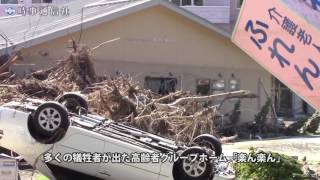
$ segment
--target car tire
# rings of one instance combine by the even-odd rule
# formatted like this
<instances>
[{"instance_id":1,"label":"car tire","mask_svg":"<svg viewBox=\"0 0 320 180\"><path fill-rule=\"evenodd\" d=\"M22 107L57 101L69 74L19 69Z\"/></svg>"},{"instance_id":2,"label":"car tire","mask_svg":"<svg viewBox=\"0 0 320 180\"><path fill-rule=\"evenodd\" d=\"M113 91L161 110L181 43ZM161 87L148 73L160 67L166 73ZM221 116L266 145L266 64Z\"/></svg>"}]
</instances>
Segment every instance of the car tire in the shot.
<instances>
[{"instance_id":1,"label":"car tire","mask_svg":"<svg viewBox=\"0 0 320 180\"><path fill-rule=\"evenodd\" d=\"M177 172L176 173L176 179L183 180L210 180L214 172L214 170L213 163L210 161L209 156L206 152L206 151L199 147L191 147L182 152L181 157L188 157L190 158L184 159L180 159L175 167ZM201 161L200 155L201 155L204 154L208 157L206 161ZM197 155L197 157L191 157L193 155Z\"/></svg>"},{"instance_id":2,"label":"car tire","mask_svg":"<svg viewBox=\"0 0 320 180\"><path fill-rule=\"evenodd\" d=\"M204 134L196 137L192 142L199 146L203 146L207 147L211 149L215 152L215 156L220 156L222 153L222 145L220 141L220 140L213 136L208 134Z\"/></svg>"},{"instance_id":3,"label":"car tire","mask_svg":"<svg viewBox=\"0 0 320 180\"><path fill-rule=\"evenodd\" d=\"M70 125L70 123L68 113L66 109L60 104L55 102L48 102L42 104L37 108L32 117L33 118L29 118L29 122L28 122L30 134L38 141L45 144L49 144L54 143L58 141L63 138Z\"/></svg>"},{"instance_id":4,"label":"car tire","mask_svg":"<svg viewBox=\"0 0 320 180\"><path fill-rule=\"evenodd\" d=\"M78 114L79 110L79 108L81 108L87 111L88 111L88 104L85 98L78 94L74 93L67 93L57 98L56 101L58 102L67 108L68 111L74 113Z\"/></svg>"}]
</instances>

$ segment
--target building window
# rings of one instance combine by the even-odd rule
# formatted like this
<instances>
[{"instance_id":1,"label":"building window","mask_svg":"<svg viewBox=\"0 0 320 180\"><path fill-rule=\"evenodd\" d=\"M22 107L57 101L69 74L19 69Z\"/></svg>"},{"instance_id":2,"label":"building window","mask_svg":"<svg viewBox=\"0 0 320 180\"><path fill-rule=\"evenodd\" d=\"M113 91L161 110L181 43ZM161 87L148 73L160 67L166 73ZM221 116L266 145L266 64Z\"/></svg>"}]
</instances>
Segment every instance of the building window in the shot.
<instances>
[{"instance_id":1,"label":"building window","mask_svg":"<svg viewBox=\"0 0 320 180\"><path fill-rule=\"evenodd\" d=\"M291 90L281 82L277 79L276 78L274 82L275 88L275 109L278 116L291 117L293 116L292 108L293 100L293 94Z\"/></svg>"},{"instance_id":2,"label":"building window","mask_svg":"<svg viewBox=\"0 0 320 180\"><path fill-rule=\"evenodd\" d=\"M201 79L197 81L197 85L196 90L197 94L202 95L209 95L210 93L210 80L208 79Z\"/></svg>"},{"instance_id":3,"label":"building window","mask_svg":"<svg viewBox=\"0 0 320 180\"><path fill-rule=\"evenodd\" d=\"M18 0L1 0L1 4L18 4Z\"/></svg>"},{"instance_id":4,"label":"building window","mask_svg":"<svg viewBox=\"0 0 320 180\"><path fill-rule=\"evenodd\" d=\"M190 5L199 6L203 6L203 0L181 0L182 7L183 6L192 6Z\"/></svg>"},{"instance_id":5,"label":"building window","mask_svg":"<svg viewBox=\"0 0 320 180\"><path fill-rule=\"evenodd\" d=\"M171 77L166 78L160 77L146 77L145 80L145 88L149 89L154 92L159 94L164 95L169 94L170 92L174 92L176 91L177 81L178 83L177 78Z\"/></svg>"},{"instance_id":6,"label":"building window","mask_svg":"<svg viewBox=\"0 0 320 180\"><path fill-rule=\"evenodd\" d=\"M237 0L237 8L241 8L242 4L243 4L243 0Z\"/></svg>"},{"instance_id":7,"label":"building window","mask_svg":"<svg viewBox=\"0 0 320 180\"><path fill-rule=\"evenodd\" d=\"M236 91L240 90L240 80L237 78L236 77L234 73L233 74L232 72L231 77L229 81L229 91Z\"/></svg>"},{"instance_id":8,"label":"building window","mask_svg":"<svg viewBox=\"0 0 320 180\"><path fill-rule=\"evenodd\" d=\"M203 6L203 0L194 0L194 5L197 6Z\"/></svg>"},{"instance_id":9,"label":"building window","mask_svg":"<svg viewBox=\"0 0 320 180\"><path fill-rule=\"evenodd\" d=\"M238 79L233 79L235 78L229 80L229 90L232 91L236 91L240 90L240 80Z\"/></svg>"},{"instance_id":10,"label":"building window","mask_svg":"<svg viewBox=\"0 0 320 180\"><path fill-rule=\"evenodd\" d=\"M219 80L212 80L212 93L214 94L218 93L222 93L225 92L225 80L221 79Z\"/></svg>"},{"instance_id":11,"label":"building window","mask_svg":"<svg viewBox=\"0 0 320 180\"><path fill-rule=\"evenodd\" d=\"M180 0L182 1L181 5L182 3L182 6L188 6L189 5L190 7L191 3L191 0Z\"/></svg>"},{"instance_id":12,"label":"building window","mask_svg":"<svg viewBox=\"0 0 320 180\"><path fill-rule=\"evenodd\" d=\"M52 3L52 0L32 0L33 5L34 4L47 3Z\"/></svg>"},{"instance_id":13,"label":"building window","mask_svg":"<svg viewBox=\"0 0 320 180\"><path fill-rule=\"evenodd\" d=\"M178 6L180 6L180 0L172 0L171 2Z\"/></svg>"}]
</instances>

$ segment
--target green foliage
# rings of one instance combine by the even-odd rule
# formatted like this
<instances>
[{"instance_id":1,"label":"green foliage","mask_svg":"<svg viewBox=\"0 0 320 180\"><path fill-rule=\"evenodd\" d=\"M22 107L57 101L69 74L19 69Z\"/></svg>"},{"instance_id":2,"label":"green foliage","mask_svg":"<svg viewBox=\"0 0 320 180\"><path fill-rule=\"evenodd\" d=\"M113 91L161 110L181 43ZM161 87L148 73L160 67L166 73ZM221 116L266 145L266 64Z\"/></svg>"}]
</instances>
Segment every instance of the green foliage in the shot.
<instances>
[{"instance_id":1,"label":"green foliage","mask_svg":"<svg viewBox=\"0 0 320 180\"><path fill-rule=\"evenodd\" d=\"M234 125L235 125L239 122L241 113L240 109L241 103L240 98L234 105L234 109L233 109L229 118L230 118L230 122Z\"/></svg>"},{"instance_id":2,"label":"green foliage","mask_svg":"<svg viewBox=\"0 0 320 180\"><path fill-rule=\"evenodd\" d=\"M50 179L45 176L40 174L37 174L35 179L38 180L48 180Z\"/></svg>"},{"instance_id":3,"label":"green foliage","mask_svg":"<svg viewBox=\"0 0 320 180\"><path fill-rule=\"evenodd\" d=\"M297 162L294 158L281 154L276 153L272 153L272 157L278 159L280 156L280 162L276 162L258 163L236 163L233 165L236 172L236 175L237 179L250 180L299 180L308 179L306 175L304 175L302 169L301 171L302 165ZM251 155L255 156L260 152L266 153L267 152L259 151L258 152L254 149L250 149L250 151Z\"/></svg>"}]
</instances>

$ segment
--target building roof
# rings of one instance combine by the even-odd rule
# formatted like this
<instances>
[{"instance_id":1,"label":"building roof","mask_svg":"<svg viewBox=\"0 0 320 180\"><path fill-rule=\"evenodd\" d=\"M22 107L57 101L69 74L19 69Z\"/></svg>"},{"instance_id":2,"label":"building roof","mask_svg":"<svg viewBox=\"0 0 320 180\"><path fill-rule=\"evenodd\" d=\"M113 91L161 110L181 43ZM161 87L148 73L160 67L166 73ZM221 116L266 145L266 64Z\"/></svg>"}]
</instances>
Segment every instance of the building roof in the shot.
<instances>
[{"instance_id":1,"label":"building roof","mask_svg":"<svg viewBox=\"0 0 320 180\"><path fill-rule=\"evenodd\" d=\"M29 47L76 32L92 27L135 12L155 6L160 5L169 9L205 27L226 37L230 37L230 34L225 31L221 28L198 16L165 0L76 0L64 5L70 9L70 16L45 16L35 15L19 16L8 18L4 18L0 20L0 35L6 36L9 41L10 50L13 46L15 50ZM6 41L0 37L0 52L4 52L6 48Z\"/></svg>"}]
</instances>

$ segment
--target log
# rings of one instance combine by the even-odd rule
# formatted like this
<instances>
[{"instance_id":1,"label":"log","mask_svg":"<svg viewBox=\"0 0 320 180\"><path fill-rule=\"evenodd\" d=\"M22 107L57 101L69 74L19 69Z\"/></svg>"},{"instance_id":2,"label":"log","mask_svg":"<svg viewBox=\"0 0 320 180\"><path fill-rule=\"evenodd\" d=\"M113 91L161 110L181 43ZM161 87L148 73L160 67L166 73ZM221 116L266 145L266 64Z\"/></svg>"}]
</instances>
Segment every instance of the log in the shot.
<instances>
[{"instance_id":1,"label":"log","mask_svg":"<svg viewBox=\"0 0 320 180\"><path fill-rule=\"evenodd\" d=\"M18 85L10 85L0 84L0 88L12 88L13 89L18 87Z\"/></svg>"},{"instance_id":2,"label":"log","mask_svg":"<svg viewBox=\"0 0 320 180\"><path fill-rule=\"evenodd\" d=\"M16 74L12 74L11 76L3 80L1 83L6 83L10 81L16 77Z\"/></svg>"},{"instance_id":3,"label":"log","mask_svg":"<svg viewBox=\"0 0 320 180\"><path fill-rule=\"evenodd\" d=\"M99 48L100 48L100 47L113 42L120 40L120 37L117 38L103 42L96 46L90 49L93 51Z\"/></svg>"},{"instance_id":4,"label":"log","mask_svg":"<svg viewBox=\"0 0 320 180\"><path fill-rule=\"evenodd\" d=\"M166 104L154 103L155 106L157 110L162 111L177 111L178 109L179 108L175 106L171 106Z\"/></svg>"},{"instance_id":5,"label":"log","mask_svg":"<svg viewBox=\"0 0 320 180\"><path fill-rule=\"evenodd\" d=\"M298 130L302 128L305 124L307 121L307 119L303 119L301 120L300 120L296 122L295 122L288 126L284 128L284 134L289 135L295 135L299 133Z\"/></svg>"},{"instance_id":6,"label":"log","mask_svg":"<svg viewBox=\"0 0 320 180\"><path fill-rule=\"evenodd\" d=\"M2 79L6 78L10 76L10 72L5 72L0 74L0 79Z\"/></svg>"},{"instance_id":7,"label":"log","mask_svg":"<svg viewBox=\"0 0 320 180\"><path fill-rule=\"evenodd\" d=\"M172 116L166 117L156 118L153 120L192 120L192 121L197 118L197 117L206 115L218 107L216 106L211 106L213 107L206 108L203 110L194 114L195 115L185 116ZM133 119L135 120L139 120L145 118L152 118L152 114L148 115L142 116L138 116Z\"/></svg>"},{"instance_id":8,"label":"log","mask_svg":"<svg viewBox=\"0 0 320 180\"><path fill-rule=\"evenodd\" d=\"M160 98L154 100L154 103L162 103L171 99L175 97L176 96L180 96L184 94L186 92L178 91L177 92L171 93L167 95Z\"/></svg>"},{"instance_id":9,"label":"log","mask_svg":"<svg viewBox=\"0 0 320 180\"><path fill-rule=\"evenodd\" d=\"M12 56L11 56L7 62L3 64L0 68L0 73L3 73L9 66L10 68L10 64L11 66L18 58L18 56L16 55Z\"/></svg>"},{"instance_id":10,"label":"log","mask_svg":"<svg viewBox=\"0 0 320 180\"><path fill-rule=\"evenodd\" d=\"M310 133L314 133L318 130L320 122L320 113L318 112L316 112L308 119L303 128L303 132L307 132L306 131Z\"/></svg>"},{"instance_id":11,"label":"log","mask_svg":"<svg viewBox=\"0 0 320 180\"><path fill-rule=\"evenodd\" d=\"M175 106L187 103L188 102L206 102L217 99L218 98L223 98L228 99L232 98L249 97L255 98L257 96L248 91L244 90L240 90L240 91L231 92L227 93L216 94L207 96L193 97L189 97L181 98L170 104L168 105L173 106Z\"/></svg>"},{"instance_id":12,"label":"log","mask_svg":"<svg viewBox=\"0 0 320 180\"><path fill-rule=\"evenodd\" d=\"M235 136L225 137L223 137L219 140L223 143L228 143L233 142L238 138L238 134L233 135Z\"/></svg>"}]
</instances>

